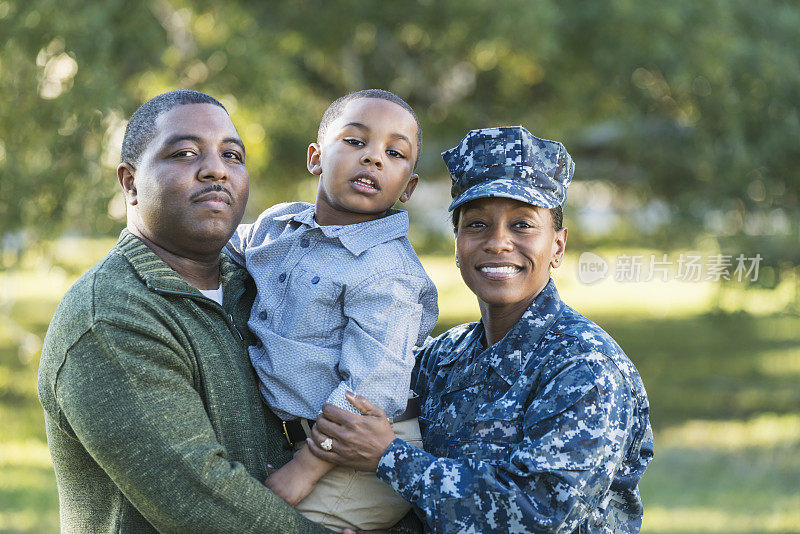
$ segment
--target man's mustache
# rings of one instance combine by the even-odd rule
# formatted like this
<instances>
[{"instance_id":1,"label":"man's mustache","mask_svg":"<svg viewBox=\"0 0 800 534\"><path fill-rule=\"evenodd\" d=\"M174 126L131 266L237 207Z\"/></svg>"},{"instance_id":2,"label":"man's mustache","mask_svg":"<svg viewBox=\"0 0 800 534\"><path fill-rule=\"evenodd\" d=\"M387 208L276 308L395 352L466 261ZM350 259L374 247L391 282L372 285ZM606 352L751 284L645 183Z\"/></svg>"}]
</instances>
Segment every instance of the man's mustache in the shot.
<instances>
[{"instance_id":1,"label":"man's mustache","mask_svg":"<svg viewBox=\"0 0 800 534\"><path fill-rule=\"evenodd\" d=\"M190 201L193 201L198 198L208 193L215 192L223 192L228 195L231 205L235 203L234 199L230 191L226 188L218 184L212 184L207 187L197 192L190 197Z\"/></svg>"}]
</instances>

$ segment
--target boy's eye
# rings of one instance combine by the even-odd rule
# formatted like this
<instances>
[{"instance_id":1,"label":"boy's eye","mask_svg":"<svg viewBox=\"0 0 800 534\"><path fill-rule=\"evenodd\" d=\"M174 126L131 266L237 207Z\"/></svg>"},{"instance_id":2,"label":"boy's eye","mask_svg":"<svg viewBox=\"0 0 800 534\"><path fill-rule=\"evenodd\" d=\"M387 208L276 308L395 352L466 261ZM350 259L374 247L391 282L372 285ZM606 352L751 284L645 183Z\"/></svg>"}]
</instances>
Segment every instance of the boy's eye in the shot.
<instances>
[{"instance_id":1,"label":"boy's eye","mask_svg":"<svg viewBox=\"0 0 800 534\"><path fill-rule=\"evenodd\" d=\"M364 144L361 140L357 139L350 138L346 138L345 137L344 142L353 146L363 146Z\"/></svg>"},{"instance_id":2,"label":"boy's eye","mask_svg":"<svg viewBox=\"0 0 800 534\"><path fill-rule=\"evenodd\" d=\"M405 158L404 154L392 149L387 149L387 153L390 157L397 158Z\"/></svg>"}]
</instances>

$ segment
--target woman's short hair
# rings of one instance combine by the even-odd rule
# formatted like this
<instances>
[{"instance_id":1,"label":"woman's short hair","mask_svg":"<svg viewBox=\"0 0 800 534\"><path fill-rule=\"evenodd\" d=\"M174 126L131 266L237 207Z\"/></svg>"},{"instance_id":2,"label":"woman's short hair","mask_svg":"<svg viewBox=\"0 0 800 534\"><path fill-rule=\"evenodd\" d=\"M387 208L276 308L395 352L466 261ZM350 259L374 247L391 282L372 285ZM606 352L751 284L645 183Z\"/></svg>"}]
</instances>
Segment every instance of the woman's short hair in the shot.
<instances>
[{"instance_id":1,"label":"woman's short hair","mask_svg":"<svg viewBox=\"0 0 800 534\"><path fill-rule=\"evenodd\" d=\"M563 226L563 209L560 205L553 208L549 209L553 222L553 226L556 231L561 230ZM451 212L451 218L453 226L454 231L456 231L458 227L459 218L460 206Z\"/></svg>"}]
</instances>

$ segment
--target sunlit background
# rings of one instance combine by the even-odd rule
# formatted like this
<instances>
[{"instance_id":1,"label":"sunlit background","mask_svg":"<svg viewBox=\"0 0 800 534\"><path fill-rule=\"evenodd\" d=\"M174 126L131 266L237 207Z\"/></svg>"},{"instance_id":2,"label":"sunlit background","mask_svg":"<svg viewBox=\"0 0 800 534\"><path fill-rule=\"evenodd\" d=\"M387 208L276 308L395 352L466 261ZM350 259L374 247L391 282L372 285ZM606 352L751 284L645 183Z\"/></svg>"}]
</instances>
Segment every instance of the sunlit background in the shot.
<instances>
[{"instance_id":1,"label":"sunlit background","mask_svg":"<svg viewBox=\"0 0 800 534\"><path fill-rule=\"evenodd\" d=\"M171 88L204 90L224 102L246 145L251 184L248 221L270 204L295 199L313 201L316 183L304 166L305 153L327 104L351 90L378 87L396 92L415 108L423 125L421 184L409 203L412 241L440 291L441 318L436 332L477 318L477 306L455 270L447 214L449 182L440 154L473 128L521 124L540 137L563 141L577 163L565 210L569 236L567 262L553 274L565 301L609 330L639 368L650 396L657 455L640 485L646 509L644 532L800 532L800 171L800 31L800 5L794 1L690 0L493 1L461 0L393 2L103 1L0 1L0 532L49 532L58 530L58 501L35 384L42 339L57 302L72 282L111 247L124 223L124 206L114 174L127 117L145 100Z\"/></svg>"}]
</instances>

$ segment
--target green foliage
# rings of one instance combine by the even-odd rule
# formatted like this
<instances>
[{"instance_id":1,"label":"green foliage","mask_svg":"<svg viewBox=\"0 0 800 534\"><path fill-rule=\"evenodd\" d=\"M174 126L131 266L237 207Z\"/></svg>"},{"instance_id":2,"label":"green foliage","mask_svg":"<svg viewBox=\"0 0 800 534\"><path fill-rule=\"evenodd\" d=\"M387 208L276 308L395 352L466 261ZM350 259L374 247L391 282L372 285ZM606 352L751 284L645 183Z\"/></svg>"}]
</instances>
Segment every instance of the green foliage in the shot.
<instances>
[{"instance_id":1,"label":"green foliage","mask_svg":"<svg viewBox=\"0 0 800 534\"><path fill-rule=\"evenodd\" d=\"M730 252L750 243L776 251L767 261L777 265L781 259L797 264L800 176L792 166L800 154L796 138L800 125L799 5L795 2L730 0L674 1L595 0L582 2L453 0L381 3L304 1L276 2L153 0L145 3L36 0L26 3L0 0L0 165L0 229L73 230L85 233L112 233L119 227L121 204L110 203L118 188L113 173L125 120L143 100L178 86L206 91L227 103L248 147L248 163L253 183L250 217L267 204L293 198L312 199L314 186L303 165L305 149L328 102L346 92L367 87L389 88L408 100L418 111L426 133L420 171L425 180L446 180L438 152L454 144L469 128L521 123L540 136L564 140L578 162L576 182L611 184L613 209L627 217L613 235L628 241L642 235L664 246L686 246L707 232L724 238ZM577 191L566 211L579 213L594 195ZM655 224L644 224L641 208L660 208Z\"/></svg>"}]
</instances>

